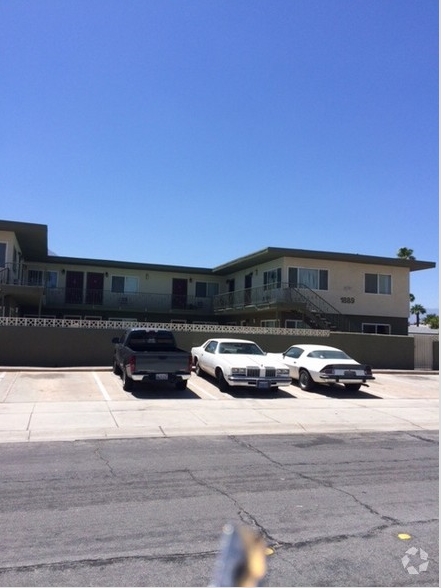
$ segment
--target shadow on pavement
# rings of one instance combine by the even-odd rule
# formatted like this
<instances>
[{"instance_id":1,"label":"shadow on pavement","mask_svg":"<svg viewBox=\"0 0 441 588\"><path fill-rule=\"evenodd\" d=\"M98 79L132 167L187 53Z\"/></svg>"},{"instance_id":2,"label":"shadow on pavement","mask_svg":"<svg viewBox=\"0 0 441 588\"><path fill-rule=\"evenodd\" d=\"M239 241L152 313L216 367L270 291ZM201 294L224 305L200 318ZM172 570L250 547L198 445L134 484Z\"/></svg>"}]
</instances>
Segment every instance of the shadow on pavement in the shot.
<instances>
[{"instance_id":1,"label":"shadow on pavement","mask_svg":"<svg viewBox=\"0 0 441 588\"><path fill-rule=\"evenodd\" d=\"M178 390L171 384L146 383L136 382L133 390L126 392L135 398L143 400L150 399L189 399L200 400L200 397L188 388L184 390Z\"/></svg>"},{"instance_id":2,"label":"shadow on pavement","mask_svg":"<svg viewBox=\"0 0 441 588\"><path fill-rule=\"evenodd\" d=\"M330 398L341 399L381 399L382 397L363 390L363 387L358 391L351 391L346 389L343 385L339 386L338 385L330 386L316 384L311 392ZM294 383L292 384L297 387L299 387Z\"/></svg>"}]
</instances>

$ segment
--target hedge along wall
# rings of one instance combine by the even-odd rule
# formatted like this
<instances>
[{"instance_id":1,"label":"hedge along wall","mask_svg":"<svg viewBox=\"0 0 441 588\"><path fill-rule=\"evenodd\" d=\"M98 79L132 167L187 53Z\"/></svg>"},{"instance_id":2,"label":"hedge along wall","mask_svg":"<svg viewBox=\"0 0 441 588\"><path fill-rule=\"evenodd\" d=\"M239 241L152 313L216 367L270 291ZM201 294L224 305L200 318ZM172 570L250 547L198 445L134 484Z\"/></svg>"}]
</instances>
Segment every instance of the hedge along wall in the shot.
<instances>
[{"instance_id":1,"label":"hedge along wall","mask_svg":"<svg viewBox=\"0 0 441 588\"><path fill-rule=\"evenodd\" d=\"M112 338L122 334L122 329L98 329L47 327L0 326L0 366L58 367L101 366L111 366L113 354ZM375 369L414 369L414 344L412 336L373 335L354 333L331 333L329 337L315 337L287 335L273 335L263 334L243 335L236 333L231 337L255 340L265 350L271 352L282 352L294 343L320 343L341 348L361 363L368 363ZM177 331L175 334L178 346L189 351L192 346L200 345L207 339L227 335L214 332L185 332Z\"/></svg>"}]
</instances>

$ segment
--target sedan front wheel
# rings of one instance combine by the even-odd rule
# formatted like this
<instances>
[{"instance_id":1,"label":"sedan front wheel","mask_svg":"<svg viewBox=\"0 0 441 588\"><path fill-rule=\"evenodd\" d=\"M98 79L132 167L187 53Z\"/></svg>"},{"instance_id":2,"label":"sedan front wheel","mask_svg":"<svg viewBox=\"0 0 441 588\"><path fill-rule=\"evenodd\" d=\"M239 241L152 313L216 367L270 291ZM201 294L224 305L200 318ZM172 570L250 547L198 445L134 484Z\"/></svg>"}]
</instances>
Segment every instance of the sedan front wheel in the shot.
<instances>
[{"instance_id":1,"label":"sedan front wheel","mask_svg":"<svg viewBox=\"0 0 441 588\"><path fill-rule=\"evenodd\" d=\"M229 389L229 385L223 374L222 370L219 368L216 373L216 376L218 384L219 389L221 392L225 392Z\"/></svg>"}]
</instances>

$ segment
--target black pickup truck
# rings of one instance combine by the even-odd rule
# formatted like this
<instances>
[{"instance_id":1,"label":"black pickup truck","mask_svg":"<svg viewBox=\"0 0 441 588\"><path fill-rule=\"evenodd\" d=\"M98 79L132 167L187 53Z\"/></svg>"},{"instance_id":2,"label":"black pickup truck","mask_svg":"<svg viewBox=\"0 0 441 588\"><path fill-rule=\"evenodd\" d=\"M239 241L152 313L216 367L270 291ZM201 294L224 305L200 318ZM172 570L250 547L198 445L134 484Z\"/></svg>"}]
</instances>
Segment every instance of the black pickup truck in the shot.
<instances>
[{"instance_id":1,"label":"black pickup truck","mask_svg":"<svg viewBox=\"0 0 441 588\"><path fill-rule=\"evenodd\" d=\"M171 382L178 390L184 390L191 375L192 362L190 353L178 348L172 331L140 328L133 328L124 332L121 337L112 339L114 344L113 369L114 373L122 376L124 390L132 390L135 381L148 382Z\"/></svg>"}]
</instances>

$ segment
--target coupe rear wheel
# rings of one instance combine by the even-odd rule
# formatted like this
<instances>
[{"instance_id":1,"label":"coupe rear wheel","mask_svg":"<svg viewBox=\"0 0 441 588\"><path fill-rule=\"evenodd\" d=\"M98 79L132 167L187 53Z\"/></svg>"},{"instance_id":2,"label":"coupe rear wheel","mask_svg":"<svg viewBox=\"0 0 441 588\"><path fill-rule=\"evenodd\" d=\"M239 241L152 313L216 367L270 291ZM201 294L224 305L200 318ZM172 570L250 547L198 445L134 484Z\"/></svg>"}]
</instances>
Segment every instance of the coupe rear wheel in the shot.
<instances>
[{"instance_id":1,"label":"coupe rear wheel","mask_svg":"<svg viewBox=\"0 0 441 588\"><path fill-rule=\"evenodd\" d=\"M357 391L360 389L361 385L362 384L345 384L345 388L349 391Z\"/></svg>"},{"instance_id":2,"label":"coupe rear wheel","mask_svg":"<svg viewBox=\"0 0 441 588\"><path fill-rule=\"evenodd\" d=\"M313 387L314 383L308 371L304 369L300 371L299 376L299 385L301 389L302 390L306 391L310 391Z\"/></svg>"},{"instance_id":3,"label":"coupe rear wheel","mask_svg":"<svg viewBox=\"0 0 441 588\"><path fill-rule=\"evenodd\" d=\"M216 372L216 377L219 389L221 392L225 392L229 389L229 385L222 371L219 367Z\"/></svg>"}]
</instances>

